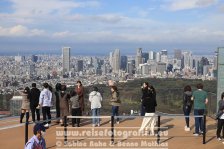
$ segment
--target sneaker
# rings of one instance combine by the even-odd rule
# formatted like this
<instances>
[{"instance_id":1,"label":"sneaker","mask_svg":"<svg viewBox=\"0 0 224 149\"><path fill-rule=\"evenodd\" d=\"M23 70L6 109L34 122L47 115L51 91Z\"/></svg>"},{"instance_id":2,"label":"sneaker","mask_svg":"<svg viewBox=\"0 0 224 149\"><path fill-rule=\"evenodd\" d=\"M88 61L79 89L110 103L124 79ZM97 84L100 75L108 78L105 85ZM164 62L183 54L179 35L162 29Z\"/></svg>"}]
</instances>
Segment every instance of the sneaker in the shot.
<instances>
[{"instance_id":1,"label":"sneaker","mask_svg":"<svg viewBox=\"0 0 224 149\"><path fill-rule=\"evenodd\" d=\"M184 130L186 131L190 131L190 127L188 127Z\"/></svg>"},{"instance_id":2,"label":"sneaker","mask_svg":"<svg viewBox=\"0 0 224 149\"><path fill-rule=\"evenodd\" d=\"M220 137L216 139L219 141L223 141L222 140Z\"/></svg>"},{"instance_id":3,"label":"sneaker","mask_svg":"<svg viewBox=\"0 0 224 149\"><path fill-rule=\"evenodd\" d=\"M108 122L111 124L111 121Z\"/></svg>"},{"instance_id":4,"label":"sneaker","mask_svg":"<svg viewBox=\"0 0 224 149\"><path fill-rule=\"evenodd\" d=\"M193 133L194 136L199 136L199 134L197 133Z\"/></svg>"},{"instance_id":5,"label":"sneaker","mask_svg":"<svg viewBox=\"0 0 224 149\"><path fill-rule=\"evenodd\" d=\"M100 124L97 124L98 127L100 127Z\"/></svg>"},{"instance_id":6,"label":"sneaker","mask_svg":"<svg viewBox=\"0 0 224 149\"><path fill-rule=\"evenodd\" d=\"M121 122L117 121L116 124L119 124Z\"/></svg>"},{"instance_id":7,"label":"sneaker","mask_svg":"<svg viewBox=\"0 0 224 149\"><path fill-rule=\"evenodd\" d=\"M96 125L94 124L92 124L92 127L96 127Z\"/></svg>"},{"instance_id":8,"label":"sneaker","mask_svg":"<svg viewBox=\"0 0 224 149\"><path fill-rule=\"evenodd\" d=\"M47 123L43 126L45 127L49 127L49 124Z\"/></svg>"}]
</instances>

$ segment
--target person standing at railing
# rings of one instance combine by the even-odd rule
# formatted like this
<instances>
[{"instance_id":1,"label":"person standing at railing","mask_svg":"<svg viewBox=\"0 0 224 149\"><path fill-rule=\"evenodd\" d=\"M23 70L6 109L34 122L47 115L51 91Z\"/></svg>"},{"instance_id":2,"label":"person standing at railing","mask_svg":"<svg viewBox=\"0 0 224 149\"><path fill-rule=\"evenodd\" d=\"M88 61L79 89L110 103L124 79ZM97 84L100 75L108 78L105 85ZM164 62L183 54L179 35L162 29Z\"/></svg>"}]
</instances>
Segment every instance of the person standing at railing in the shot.
<instances>
[{"instance_id":1,"label":"person standing at railing","mask_svg":"<svg viewBox=\"0 0 224 149\"><path fill-rule=\"evenodd\" d=\"M223 138L224 140L224 136L222 136L222 138L221 140L221 135L220 134L223 129L224 132L224 91L221 96L221 100L219 102L219 107L217 115L218 122L217 123L217 130L216 134L218 141L221 141Z\"/></svg>"},{"instance_id":2,"label":"person standing at railing","mask_svg":"<svg viewBox=\"0 0 224 149\"><path fill-rule=\"evenodd\" d=\"M77 81L77 85L75 89L75 92L78 94L79 98L80 106L81 110L81 114L83 114L85 106L84 101L84 88L81 82L82 81Z\"/></svg>"},{"instance_id":3,"label":"person standing at railing","mask_svg":"<svg viewBox=\"0 0 224 149\"><path fill-rule=\"evenodd\" d=\"M139 130L139 132L144 133L145 129L150 129L150 135L154 135L155 118L154 115L155 117L155 109L157 105L156 98L156 92L154 88L155 87L149 86L149 85L146 81L143 85L143 97L142 95L143 102L142 100L143 105L145 108L145 116L149 116L148 117L144 117L143 121L142 122L141 126Z\"/></svg>"},{"instance_id":4,"label":"person standing at railing","mask_svg":"<svg viewBox=\"0 0 224 149\"><path fill-rule=\"evenodd\" d=\"M119 116L119 107L121 106L121 102L118 90L116 86L111 86L111 96L110 105L112 105L112 116ZM117 118L116 121L117 124L119 124L119 118Z\"/></svg>"},{"instance_id":5,"label":"person standing at railing","mask_svg":"<svg viewBox=\"0 0 224 149\"><path fill-rule=\"evenodd\" d=\"M49 126L51 123L51 114L50 109L52 105L52 94L50 90L49 91L49 87L48 83L44 83L43 85L44 89L41 91L39 101L39 106L43 107L42 108L43 120L46 121L44 120L48 119L48 122L44 122L45 125L43 126L48 127L49 127Z\"/></svg>"},{"instance_id":6,"label":"person standing at railing","mask_svg":"<svg viewBox=\"0 0 224 149\"><path fill-rule=\"evenodd\" d=\"M81 116L81 110L80 106L79 97L75 91L74 90L70 92L71 99L70 97L71 105L71 110L72 116ZM74 126L80 127L80 118L72 118L72 127L76 127Z\"/></svg>"},{"instance_id":7,"label":"person standing at railing","mask_svg":"<svg viewBox=\"0 0 224 149\"><path fill-rule=\"evenodd\" d=\"M35 125L33 129L33 134L34 134L32 138L30 139L29 140L26 144L25 147L25 149L46 149L46 144L45 140L43 136L44 136L46 130L42 124L39 123Z\"/></svg>"},{"instance_id":8,"label":"person standing at railing","mask_svg":"<svg viewBox=\"0 0 224 149\"><path fill-rule=\"evenodd\" d=\"M59 83L57 83L55 87L56 91L55 91L56 105L56 118L60 118L60 98L61 84ZM61 122L59 121L61 120L57 120L57 123Z\"/></svg>"},{"instance_id":9,"label":"person standing at railing","mask_svg":"<svg viewBox=\"0 0 224 149\"><path fill-rule=\"evenodd\" d=\"M36 119L35 118L35 112L37 116L37 121L40 121L40 110L38 106L39 102L40 91L37 87L36 89L36 83L32 83L32 88L30 92L30 107L32 115L32 120L34 123Z\"/></svg>"},{"instance_id":10,"label":"person standing at railing","mask_svg":"<svg viewBox=\"0 0 224 149\"><path fill-rule=\"evenodd\" d=\"M60 100L60 106L61 122L61 126L68 125L64 123L64 118L65 116L69 116L70 114L69 110L70 98L70 94L66 93L66 89L67 89L66 85L62 85L61 87Z\"/></svg>"},{"instance_id":11,"label":"person standing at railing","mask_svg":"<svg viewBox=\"0 0 224 149\"><path fill-rule=\"evenodd\" d=\"M91 108L92 114L93 117L96 116L100 116L100 111L102 99L102 97L97 87L93 87L93 91L89 94L89 100L91 104ZM92 123L93 127L98 126L99 128L100 124L100 118L94 118L92 119Z\"/></svg>"},{"instance_id":12,"label":"person standing at railing","mask_svg":"<svg viewBox=\"0 0 224 149\"><path fill-rule=\"evenodd\" d=\"M192 99L193 101L194 99L194 116L196 116L195 119L195 129L194 136L198 136L198 135L203 133L204 132L203 117L204 113L205 115L206 104L208 103L207 92L206 93L203 89L203 85L200 83L198 84L197 85L197 90L193 92Z\"/></svg>"},{"instance_id":13,"label":"person standing at railing","mask_svg":"<svg viewBox=\"0 0 224 149\"><path fill-rule=\"evenodd\" d=\"M190 131L190 127L189 124L190 118L188 117L189 115L190 115L193 104L193 101L191 100L192 96L192 91L191 86L188 85L184 87L183 100L183 109L184 115L187 116L187 118L186 116L185 119L186 123L185 127L185 131Z\"/></svg>"},{"instance_id":14,"label":"person standing at railing","mask_svg":"<svg viewBox=\"0 0 224 149\"><path fill-rule=\"evenodd\" d=\"M28 122L29 118L30 103L30 91L29 87L27 87L21 92L19 92L22 97L22 101L21 112L20 119L20 123L22 123L24 116L25 114L26 116L26 122Z\"/></svg>"}]
</instances>

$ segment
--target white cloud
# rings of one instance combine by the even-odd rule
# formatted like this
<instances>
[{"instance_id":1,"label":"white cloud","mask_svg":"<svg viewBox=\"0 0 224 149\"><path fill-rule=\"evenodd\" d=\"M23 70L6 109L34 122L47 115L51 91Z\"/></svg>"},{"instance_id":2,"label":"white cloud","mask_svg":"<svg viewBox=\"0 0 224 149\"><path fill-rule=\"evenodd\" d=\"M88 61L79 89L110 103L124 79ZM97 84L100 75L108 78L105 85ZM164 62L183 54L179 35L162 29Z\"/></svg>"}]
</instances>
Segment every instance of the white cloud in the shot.
<instances>
[{"instance_id":1,"label":"white cloud","mask_svg":"<svg viewBox=\"0 0 224 149\"><path fill-rule=\"evenodd\" d=\"M168 8L173 11L183 10L190 9L198 8L207 7L217 3L219 1L217 0L171 0L170 3L169 5L168 3Z\"/></svg>"},{"instance_id":2,"label":"white cloud","mask_svg":"<svg viewBox=\"0 0 224 149\"><path fill-rule=\"evenodd\" d=\"M5 28L1 26L0 27L0 36L7 36L5 37L9 36L11 37L26 36L41 36L45 34L45 31L37 29L29 29L26 27L22 25L17 25L12 27L6 28Z\"/></svg>"}]
</instances>

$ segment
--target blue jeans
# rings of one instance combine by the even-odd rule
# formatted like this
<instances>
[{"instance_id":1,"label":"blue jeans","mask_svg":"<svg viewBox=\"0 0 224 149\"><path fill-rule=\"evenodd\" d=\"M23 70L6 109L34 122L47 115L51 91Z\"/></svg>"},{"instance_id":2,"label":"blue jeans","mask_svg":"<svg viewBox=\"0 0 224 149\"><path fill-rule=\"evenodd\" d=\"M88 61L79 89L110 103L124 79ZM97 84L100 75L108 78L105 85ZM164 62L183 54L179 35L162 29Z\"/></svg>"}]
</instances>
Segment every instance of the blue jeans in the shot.
<instances>
[{"instance_id":1,"label":"blue jeans","mask_svg":"<svg viewBox=\"0 0 224 149\"><path fill-rule=\"evenodd\" d=\"M141 102L141 116L145 116L145 108Z\"/></svg>"},{"instance_id":2,"label":"blue jeans","mask_svg":"<svg viewBox=\"0 0 224 149\"><path fill-rule=\"evenodd\" d=\"M100 116L100 108L94 108L96 109L92 109L92 116ZM100 124L100 118L93 118L92 121L93 124Z\"/></svg>"},{"instance_id":3,"label":"blue jeans","mask_svg":"<svg viewBox=\"0 0 224 149\"><path fill-rule=\"evenodd\" d=\"M184 105L183 110L185 116L189 116L191 111L191 106L185 106ZM188 128L189 126L189 117L185 117L186 125Z\"/></svg>"},{"instance_id":4,"label":"blue jeans","mask_svg":"<svg viewBox=\"0 0 224 149\"><path fill-rule=\"evenodd\" d=\"M112 116L119 116L118 112L119 110L119 106L112 106ZM117 121L119 121L119 118L117 118Z\"/></svg>"},{"instance_id":5,"label":"blue jeans","mask_svg":"<svg viewBox=\"0 0 224 149\"><path fill-rule=\"evenodd\" d=\"M203 117L195 117L195 133L199 134L199 128L201 132L202 130L204 133L204 128ZM194 109L194 115L197 116L203 116L205 112L205 110L203 109Z\"/></svg>"}]
</instances>

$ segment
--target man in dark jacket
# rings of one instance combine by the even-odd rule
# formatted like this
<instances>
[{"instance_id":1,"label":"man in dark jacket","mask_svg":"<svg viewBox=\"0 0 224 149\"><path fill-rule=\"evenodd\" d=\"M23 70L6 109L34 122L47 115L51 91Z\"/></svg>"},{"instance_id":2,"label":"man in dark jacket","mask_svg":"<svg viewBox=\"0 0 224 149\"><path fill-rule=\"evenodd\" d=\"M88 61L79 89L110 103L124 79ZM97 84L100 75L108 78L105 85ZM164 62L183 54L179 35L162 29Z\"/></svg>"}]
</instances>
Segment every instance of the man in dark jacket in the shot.
<instances>
[{"instance_id":1,"label":"man in dark jacket","mask_svg":"<svg viewBox=\"0 0 224 149\"><path fill-rule=\"evenodd\" d=\"M30 107L32 114L32 121L35 122L35 111L37 115L37 120L40 121L40 113L38 105L39 103L40 90L36 88L36 83L32 83L32 88L30 92Z\"/></svg>"}]
</instances>

